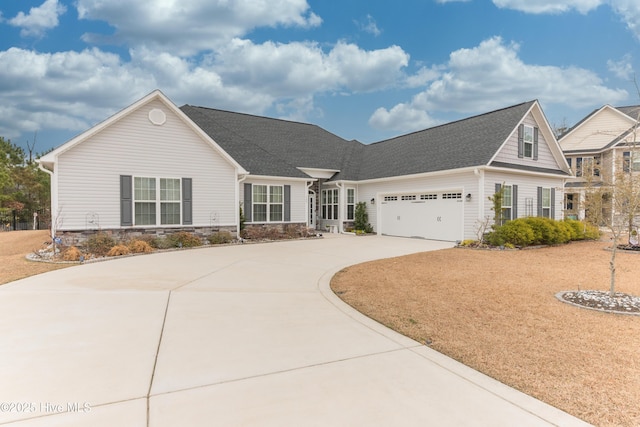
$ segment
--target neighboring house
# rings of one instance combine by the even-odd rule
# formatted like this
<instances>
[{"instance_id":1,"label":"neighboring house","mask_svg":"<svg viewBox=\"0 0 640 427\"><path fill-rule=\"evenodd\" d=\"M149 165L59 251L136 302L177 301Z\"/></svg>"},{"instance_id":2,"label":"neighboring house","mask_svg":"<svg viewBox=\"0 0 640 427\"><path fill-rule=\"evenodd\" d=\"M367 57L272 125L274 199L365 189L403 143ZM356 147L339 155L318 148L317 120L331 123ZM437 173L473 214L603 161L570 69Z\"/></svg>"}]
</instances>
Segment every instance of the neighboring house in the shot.
<instances>
[{"instance_id":1,"label":"neighboring house","mask_svg":"<svg viewBox=\"0 0 640 427\"><path fill-rule=\"evenodd\" d=\"M585 189L613 185L617 174L621 172L626 173L640 172L640 147L636 147L638 143L636 132L636 128L640 115L640 106L616 107L605 105L587 116L563 134L559 139L559 143L572 170L574 178L567 180L565 191L565 200L564 204L565 216L584 219L585 215L584 205ZM605 204L603 213L608 216L614 214L610 204Z\"/></svg>"},{"instance_id":2,"label":"neighboring house","mask_svg":"<svg viewBox=\"0 0 640 427\"><path fill-rule=\"evenodd\" d=\"M52 174L52 233L69 238L99 229L120 233L166 233L184 229L205 234L217 229L239 230L239 207L243 210L247 227L300 225L343 233L353 222L356 203L366 202L370 222L376 233L452 241L476 238L479 224L494 216L489 198L499 189L504 189L502 213L506 219L528 216L562 217L563 187L571 172L537 100L369 145L343 139L313 125L187 105L178 108L158 90L39 159L40 166Z\"/></svg>"}]
</instances>

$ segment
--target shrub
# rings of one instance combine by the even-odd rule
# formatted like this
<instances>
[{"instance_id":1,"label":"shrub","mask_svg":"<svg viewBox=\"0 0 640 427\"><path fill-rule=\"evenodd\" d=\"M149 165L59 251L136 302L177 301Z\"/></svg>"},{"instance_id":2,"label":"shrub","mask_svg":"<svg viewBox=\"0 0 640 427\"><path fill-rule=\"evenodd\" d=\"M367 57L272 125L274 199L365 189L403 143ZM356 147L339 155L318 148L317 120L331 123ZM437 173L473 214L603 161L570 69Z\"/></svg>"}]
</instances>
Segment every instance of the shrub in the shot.
<instances>
[{"instance_id":1,"label":"shrub","mask_svg":"<svg viewBox=\"0 0 640 427\"><path fill-rule=\"evenodd\" d=\"M203 244L201 239L197 236L191 233L183 231L181 231L172 234L165 239L170 246L168 247L195 247L200 246Z\"/></svg>"},{"instance_id":2,"label":"shrub","mask_svg":"<svg viewBox=\"0 0 640 427\"><path fill-rule=\"evenodd\" d=\"M499 227L493 233L498 235L498 240L503 243L500 246L504 245L508 243L512 245L521 246L527 246L532 244L534 240L534 233L529 224L523 219L515 219L517 220L510 221Z\"/></svg>"},{"instance_id":3,"label":"shrub","mask_svg":"<svg viewBox=\"0 0 640 427\"><path fill-rule=\"evenodd\" d=\"M122 244L120 244L111 248L107 254L108 257L127 255L131 252L127 246Z\"/></svg>"},{"instance_id":4,"label":"shrub","mask_svg":"<svg viewBox=\"0 0 640 427\"><path fill-rule=\"evenodd\" d=\"M141 240L135 240L131 242L130 242L128 246L129 249L131 253L149 253L153 252L153 249L150 244L145 241Z\"/></svg>"},{"instance_id":5,"label":"shrub","mask_svg":"<svg viewBox=\"0 0 640 427\"><path fill-rule=\"evenodd\" d=\"M354 216L354 227L356 231L361 230L367 233L371 233L373 230L371 226L368 221L368 216L366 208L367 208L366 202L358 202L355 207Z\"/></svg>"},{"instance_id":6,"label":"shrub","mask_svg":"<svg viewBox=\"0 0 640 427\"><path fill-rule=\"evenodd\" d=\"M221 231L212 234L207 237L207 241L208 240L210 244L224 244L232 242L234 240L233 236L230 232L226 231Z\"/></svg>"},{"instance_id":7,"label":"shrub","mask_svg":"<svg viewBox=\"0 0 640 427\"><path fill-rule=\"evenodd\" d=\"M76 247L72 246L68 248L62 253L62 260L67 261L79 261L82 254L80 250Z\"/></svg>"},{"instance_id":8,"label":"shrub","mask_svg":"<svg viewBox=\"0 0 640 427\"><path fill-rule=\"evenodd\" d=\"M276 240L280 239L283 235L278 228L267 226L250 226L252 227L247 227L241 232L241 236L246 239L265 240Z\"/></svg>"},{"instance_id":9,"label":"shrub","mask_svg":"<svg viewBox=\"0 0 640 427\"><path fill-rule=\"evenodd\" d=\"M106 256L111 249L116 243L114 239L108 234L103 232L98 233L88 238L86 245L88 251L96 256Z\"/></svg>"}]
</instances>

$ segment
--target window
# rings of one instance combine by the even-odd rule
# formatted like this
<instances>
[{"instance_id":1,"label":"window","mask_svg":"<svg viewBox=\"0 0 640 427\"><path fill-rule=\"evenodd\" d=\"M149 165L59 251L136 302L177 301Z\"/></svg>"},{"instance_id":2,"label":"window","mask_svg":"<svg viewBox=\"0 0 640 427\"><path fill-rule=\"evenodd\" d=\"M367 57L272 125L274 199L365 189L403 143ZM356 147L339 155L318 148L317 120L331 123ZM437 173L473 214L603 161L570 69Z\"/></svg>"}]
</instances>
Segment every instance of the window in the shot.
<instances>
[{"instance_id":1,"label":"window","mask_svg":"<svg viewBox=\"0 0 640 427\"><path fill-rule=\"evenodd\" d=\"M565 206L566 210L570 211L574 211L574 208L575 198L573 193L567 193L565 196Z\"/></svg>"},{"instance_id":2,"label":"window","mask_svg":"<svg viewBox=\"0 0 640 427\"><path fill-rule=\"evenodd\" d=\"M253 192L252 196L253 212L252 217L254 222L267 222L267 185L253 185Z\"/></svg>"},{"instance_id":3,"label":"window","mask_svg":"<svg viewBox=\"0 0 640 427\"><path fill-rule=\"evenodd\" d=\"M416 200L416 195L404 195L400 197L402 201L407 201Z\"/></svg>"},{"instance_id":4,"label":"window","mask_svg":"<svg viewBox=\"0 0 640 427\"><path fill-rule=\"evenodd\" d=\"M622 164L623 172L627 172L626 173L630 172L631 157L630 156L631 153L628 150L627 152L623 152L623 162Z\"/></svg>"},{"instance_id":5,"label":"window","mask_svg":"<svg viewBox=\"0 0 640 427\"><path fill-rule=\"evenodd\" d=\"M273 222L283 221L283 204L284 200L283 195L283 186L270 186L269 197L269 220Z\"/></svg>"},{"instance_id":6,"label":"window","mask_svg":"<svg viewBox=\"0 0 640 427\"><path fill-rule=\"evenodd\" d=\"M420 196L420 200L433 200L437 199L437 194L423 194Z\"/></svg>"},{"instance_id":7,"label":"window","mask_svg":"<svg viewBox=\"0 0 640 427\"><path fill-rule=\"evenodd\" d=\"M442 195L442 199L461 199L462 197L462 193L443 193Z\"/></svg>"},{"instance_id":8,"label":"window","mask_svg":"<svg viewBox=\"0 0 640 427\"><path fill-rule=\"evenodd\" d=\"M354 220L355 218L355 189L351 188L347 188L347 220Z\"/></svg>"},{"instance_id":9,"label":"window","mask_svg":"<svg viewBox=\"0 0 640 427\"><path fill-rule=\"evenodd\" d=\"M156 182L155 178L150 178L136 177L134 180L135 220L134 225L156 225Z\"/></svg>"},{"instance_id":10,"label":"window","mask_svg":"<svg viewBox=\"0 0 640 427\"><path fill-rule=\"evenodd\" d=\"M584 177L595 176L600 176L600 171L599 167L600 163L600 157L577 157L576 160L576 176L579 177L586 176Z\"/></svg>"},{"instance_id":11,"label":"window","mask_svg":"<svg viewBox=\"0 0 640 427\"><path fill-rule=\"evenodd\" d=\"M160 214L161 224L168 225L180 224L180 215L181 207L180 202L181 198L180 183L180 179L174 179L160 178L160 204L161 210Z\"/></svg>"},{"instance_id":12,"label":"window","mask_svg":"<svg viewBox=\"0 0 640 427\"><path fill-rule=\"evenodd\" d=\"M512 186L510 185L503 186L502 208L502 212L501 220L502 224L512 219L512 207L513 203L512 192Z\"/></svg>"},{"instance_id":13,"label":"window","mask_svg":"<svg viewBox=\"0 0 640 427\"><path fill-rule=\"evenodd\" d=\"M181 179L177 178L167 178L135 177L133 181L134 185L134 225L156 225L158 216L159 216L161 225L170 225L181 224L181 212L182 208L181 199Z\"/></svg>"},{"instance_id":14,"label":"window","mask_svg":"<svg viewBox=\"0 0 640 427\"><path fill-rule=\"evenodd\" d=\"M541 202L542 206L542 216L546 218L550 218L551 216L551 188L542 188L542 198Z\"/></svg>"},{"instance_id":15,"label":"window","mask_svg":"<svg viewBox=\"0 0 640 427\"><path fill-rule=\"evenodd\" d=\"M525 125L523 129L523 138L524 146L523 144L524 151L523 153L524 157L531 158L533 157L534 133L534 127Z\"/></svg>"},{"instance_id":16,"label":"window","mask_svg":"<svg viewBox=\"0 0 640 427\"><path fill-rule=\"evenodd\" d=\"M332 220L338 219L338 189L332 189L328 190L322 190L322 210L323 218L326 219Z\"/></svg>"},{"instance_id":17,"label":"window","mask_svg":"<svg viewBox=\"0 0 640 427\"><path fill-rule=\"evenodd\" d=\"M572 169L572 158L568 157L570 158L566 158L567 163L570 169Z\"/></svg>"},{"instance_id":18,"label":"window","mask_svg":"<svg viewBox=\"0 0 640 427\"><path fill-rule=\"evenodd\" d=\"M384 201L397 201L398 199L398 197L396 196L385 196L384 199Z\"/></svg>"},{"instance_id":19,"label":"window","mask_svg":"<svg viewBox=\"0 0 640 427\"><path fill-rule=\"evenodd\" d=\"M282 222L284 218L284 190L283 186L277 185L264 185L254 184L251 191L252 197L251 201L252 207L252 222Z\"/></svg>"}]
</instances>

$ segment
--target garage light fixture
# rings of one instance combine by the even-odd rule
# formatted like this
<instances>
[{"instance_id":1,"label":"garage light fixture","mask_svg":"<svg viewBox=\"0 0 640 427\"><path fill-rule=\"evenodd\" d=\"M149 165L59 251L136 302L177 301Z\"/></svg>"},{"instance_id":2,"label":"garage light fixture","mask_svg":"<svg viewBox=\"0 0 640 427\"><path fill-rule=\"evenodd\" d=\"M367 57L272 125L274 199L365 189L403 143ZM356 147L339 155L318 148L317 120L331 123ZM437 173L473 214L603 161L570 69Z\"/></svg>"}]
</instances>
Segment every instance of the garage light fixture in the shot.
<instances>
[{"instance_id":1,"label":"garage light fixture","mask_svg":"<svg viewBox=\"0 0 640 427\"><path fill-rule=\"evenodd\" d=\"M375 204L375 198L371 198L370 202L371 204Z\"/></svg>"},{"instance_id":2,"label":"garage light fixture","mask_svg":"<svg viewBox=\"0 0 640 427\"><path fill-rule=\"evenodd\" d=\"M468 193L466 196L466 200L469 201L471 201L472 195L471 197L471 193Z\"/></svg>"}]
</instances>

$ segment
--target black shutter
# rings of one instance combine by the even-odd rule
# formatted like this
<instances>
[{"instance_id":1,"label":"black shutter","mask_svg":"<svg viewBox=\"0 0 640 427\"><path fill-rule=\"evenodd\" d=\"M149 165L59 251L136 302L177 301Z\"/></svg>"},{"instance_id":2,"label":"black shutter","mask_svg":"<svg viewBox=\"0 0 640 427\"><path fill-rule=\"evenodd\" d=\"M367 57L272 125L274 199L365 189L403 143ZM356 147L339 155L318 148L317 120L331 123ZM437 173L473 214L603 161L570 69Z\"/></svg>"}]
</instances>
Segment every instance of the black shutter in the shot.
<instances>
[{"instance_id":1,"label":"black shutter","mask_svg":"<svg viewBox=\"0 0 640 427\"><path fill-rule=\"evenodd\" d=\"M246 183L244 185L244 209L243 211L246 222L252 222L252 184Z\"/></svg>"},{"instance_id":2,"label":"black shutter","mask_svg":"<svg viewBox=\"0 0 640 427\"><path fill-rule=\"evenodd\" d=\"M518 186L516 185L512 185L512 219L516 219L518 216L518 211L517 206L518 206L517 202L518 198Z\"/></svg>"},{"instance_id":3,"label":"black shutter","mask_svg":"<svg viewBox=\"0 0 640 427\"><path fill-rule=\"evenodd\" d=\"M542 196L542 187L537 187L537 215L538 217L542 217L543 215Z\"/></svg>"},{"instance_id":4,"label":"black shutter","mask_svg":"<svg viewBox=\"0 0 640 427\"><path fill-rule=\"evenodd\" d=\"M534 134L533 153L533 160L537 160L538 158L538 145L539 133L539 129L536 127L534 127Z\"/></svg>"},{"instance_id":5,"label":"black shutter","mask_svg":"<svg viewBox=\"0 0 640 427\"><path fill-rule=\"evenodd\" d=\"M287 222L291 221L290 208L290 200L291 186L289 185L285 185L284 188L284 221Z\"/></svg>"},{"instance_id":6,"label":"black shutter","mask_svg":"<svg viewBox=\"0 0 640 427\"><path fill-rule=\"evenodd\" d=\"M550 215L551 219L555 219L555 188L551 188L551 202Z\"/></svg>"},{"instance_id":7,"label":"black shutter","mask_svg":"<svg viewBox=\"0 0 640 427\"><path fill-rule=\"evenodd\" d=\"M524 125L520 124L518 128L518 157L523 159L524 155Z\"/></svg>"},{"instance_id":8,"label":"black shutter","mask_svg":"<svg viewBox=\"0 0 640 427\"><path fill-rule=\"evenodd\" d=\"M133 226L132 209L132 176L120 175L120 208L121 226Z\"/></svg>"},{"instance_id":9,"label":"black shutter","mask_svg":"<svg viewBox=\"0 0 640 427\"><path fill-rule=\"evenodd\" d=\"M193 225L192 210L192 178L182 178L182 200L183 218L182 225Z\"/></svg>"}]
</instances>

